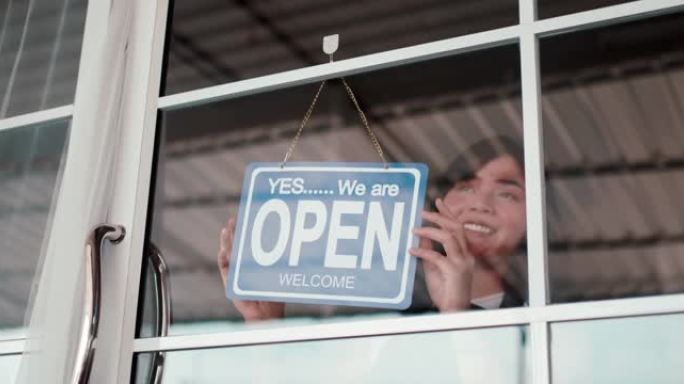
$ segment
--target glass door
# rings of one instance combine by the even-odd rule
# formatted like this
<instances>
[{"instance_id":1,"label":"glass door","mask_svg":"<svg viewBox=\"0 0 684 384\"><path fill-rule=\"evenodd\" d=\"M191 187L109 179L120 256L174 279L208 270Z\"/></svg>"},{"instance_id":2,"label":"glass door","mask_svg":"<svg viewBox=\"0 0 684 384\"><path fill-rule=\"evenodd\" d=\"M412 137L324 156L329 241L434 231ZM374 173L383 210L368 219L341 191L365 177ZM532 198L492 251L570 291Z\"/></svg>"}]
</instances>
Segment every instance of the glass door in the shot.
<instances>
[{"instance_id":1,"label":"glass door","mask_svg":"<svg viewBox=\"0 0 684 384\"><path fill-rule=\"evenodd\" d=\"M55 222L58 198L64 187L69 140L73 132L74 115L73 111L85 23L87 2L78 0L53 2L7 1L0 3L0 121L0 364L0 381L11 383L18 377L22 360L21 356L28 348L28 338L38 327L29 320L36 314L35 306L38 290L51 284L40 282L51 263L47 255L54 229L65 224Z\"/></svg>"},{"instance_id":2,"label":"glass door","mask_svg":"<svg viewBox=\"0 0 684 384\"><path fill-rule=\"evenodd\" d=\"M2 191L0 206L0 226L2 285L1 293L0 360L3 382L105 382L97 377L115 381L121 347L119 340L123 298L126 284L122 266L128 266L129 248L140 231L126 213L136 208L128 204L138 184L140 162L150 165L151 159L141 162L140 135L145 118L153 120L156 113L146 114L145 100L147 87L158 90L159 75L130 71L128 66L161 69L161 47L154 51L152 40L154 28L165 24L165 8L159 23L153 23L157 4L144 4L136 8L120 2L67 0L50 3L31 1L4 1L0 7L0 79L2 86L0 117L0 187ZM155 51L159 60L151 65ZM99 345L100 355L92 354Z\"/></svg>"},{"instance_id":3,"label":"glass door","mask_svg":"<svg viewBox=\"0 0 684 384\"><path fill-rule=\"evenodd\" d=\"M674 271L650 268L648 258L631 259L636 251L658 252L642 239L626 243L627 249L616 247L617 238L600 236L608 222L637 225L638 213L625 218L594 207L581 183L598 187L626 165L603 169L592 162L602 141L589 138L587 120L606 119L596 98L592 74L597 66L608 73L644 56L644 47L663 47L653 57L667 53L667 42L678 37L668 25L682 15L680 2L582 2L573 10L550 1L482 2L475 8L440 2L363 3L335 2L279 5L257 2L229 4L209 1L203 4L171 3L166 39L166 63L158 105L154 174L150 182L145 250L143 256L131 370L133 382L238 381L290 382L349 381L426 381L546 383L572 376L566 368L575 344L550 339L553 333L590 337L595 324L628 324L615 335L629 331L631 322L613 318L683 312L682 290ZM502 288L490 292L474 286L468 306L490 310L454 311L436 296L429 261L420 261L411 307L405 312L344 306L230 300L226 296L234 216L237 212L247 163L282 159L321 80L329 80L302 136L294 159L312 161L374 161L376 154L358 123L343 86L336 83L343 76L352 87L391 161L421 161L430 167L426 211L436 211L436 201L454 189L474 195L493 161L502 158L521 176L521 188L496 195L510 205L483 204L481 211L509 212L492 216L497 230L523 229L508 242L504 270L492 275ZM601 292L600 287L638 264L654 273L633 274L640 282ZM585 280L608 247L614 256L616 274ZM340 32L340 48L331 64L320 49L322 36ZM631 109L623 95L604 91L600 100L616 108ZM625 161L639 152L622 137L613 161ZM160 254L165 261L166 289L153 267ZM652 29L639 48L626 43L650 25ZM675 355L656 365L672 378ZM669 265L678 265L682 258L663 250L660 257ZM640 234L657 232L655 218L642 226ZM604 121L592 131L613 130L617 122ZM645 122L652 114L653 102L639 110ZM578 100L565 104L556 100L570 91ZM653 198L642 207L669 203L667 198ZM622 71L625 83L640 79L636 73ZM678 112L671 112L672 121L661 126L676 129ZM621 379L620 372L605 368L600 374ZM577 52L573 60L561 59L563 52ZM673 73L668 75L677 91L681 85ZM643 138L638 127L630 127L630 135ZM649 316L642 321L657 324L661 317ZM642 193L631 180L630 193ZM593 241L572 235L587 232ZM126 324L132 322L133 311L127 310ZM493 370L492 360L506 363ZM463 174L453 176L454 164Z\"/></svg>"},{"instance_id":4,"label":"glass door","mask_svg":"<svg viewBox=\"0 0 684 384\"><path fill-rule=\"evenodd\" d=\"M95 224L121 225L127 231L121 243L102 247L100 321L89 380L96 383L267 382L464 382L527 383L574 382L590 372L611 382L648 381L649 372L637 363L646 360L665 382L681 380L677 327L684 309L680 248L682 209L676 198L681 185L682 51L672 43L681 40L682 1L581 1L571 7L552 1L508 1L276 2L242 1L162 2L90 1L75 99L62 107L28 113L3 98L3 112L21 111L0 120L0 141L5 133L11 149L0 153L3 187L17 192L2 199L8 225L1 228L5 249L36 255L37 239L45 238L43 263L8 256L6 287L42 264L26 338L20 318L26 310L2 290L0 306L14 308L0 340L0 366L39 370L46 363L17 355L32 346L31 331L45 329L54 334L51 353L65 355L60 364L66 382L74 366L80 321L84 241ZM405 311L341 305L228 299L234 225L248 163L283 159L322 80L328 82L301 136L294 161L375 161L377 155L340 78L348 83L390 162L423 162L430 168L424 217L438 221L422 232L428 243L416 253L417 269L411 304ZM321 51L321 38L339 32L341 46L332 59ZM71 296L57 302L47 288L68 280ZM18 84L20 71L10 64L6 84ZM600 339L602 353L589 354L594 339ZM33 222L46 223L50 236L40 234ZM650 352L663 354L662 359L641 358ZM60 319L40 329L40 319ZM623 337L652 331L653 337ZM452 246L462 232L463 247ZM438 219L452 212L452 222Z\"/></svg>"}]
</instances>

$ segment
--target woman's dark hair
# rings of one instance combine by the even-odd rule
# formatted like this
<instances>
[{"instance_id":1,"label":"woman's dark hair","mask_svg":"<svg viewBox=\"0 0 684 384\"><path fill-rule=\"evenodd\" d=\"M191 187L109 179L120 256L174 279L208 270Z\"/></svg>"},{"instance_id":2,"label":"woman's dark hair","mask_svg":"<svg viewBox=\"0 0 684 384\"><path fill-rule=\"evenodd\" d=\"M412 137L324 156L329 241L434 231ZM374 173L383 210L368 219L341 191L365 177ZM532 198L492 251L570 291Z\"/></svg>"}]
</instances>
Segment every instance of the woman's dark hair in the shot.
<instances>
[{"instance_id":1,"label":"woman's dark hair","mask_svg":"<svg viewBox=\"0 0 684 384\"><path fill-rule=\"evenodd\" d=\"M472 178L477 171L483 166L495 158L505 155L510 155L515 159L523 172L524 174L524 154L522 145L517 141L507 136L495 136L482 139L471 145L467 150L456 155L450 164L440 181L450 186L457 181Z\"/></svg>"}]
</instances>

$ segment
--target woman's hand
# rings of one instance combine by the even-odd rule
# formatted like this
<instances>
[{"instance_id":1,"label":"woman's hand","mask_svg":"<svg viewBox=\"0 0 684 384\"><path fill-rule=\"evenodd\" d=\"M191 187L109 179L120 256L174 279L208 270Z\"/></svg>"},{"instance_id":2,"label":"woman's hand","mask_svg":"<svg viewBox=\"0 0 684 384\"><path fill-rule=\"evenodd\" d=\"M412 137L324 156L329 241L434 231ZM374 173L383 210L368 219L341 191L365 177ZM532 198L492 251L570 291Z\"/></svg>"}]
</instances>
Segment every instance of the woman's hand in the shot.
<instances>
[{"instance_id":1,"label":"woman's hand","mask_svg":"<svg viewBox=\"0 0 684 384\"><path fill-rule=\"evenodd\" d=\"M231 301L246 321L265 320L280 318L284 317L284 303L263 301L241 300L235 299ZM228 283L228 271L234 237L236 222L235 218L231 217L228 221L225 228L221 229L220 240L220 245L217 260L219 270L223 282L224 290Z\"/></svg>"},{"instance_id":2,"label":"woman's hand","mask_svg":"<svg viewBox=\"0 0 684 384\"><path fill-rule=\"evenodd\" d=\"M409 252L422 260L428 292L434 305L442 312L458 311L470 308L471 288L475 263L475 259L468 249L462 227L448 211L441 199L437 199L436 204L438 212L423 211L423 219L436 224L438 227L423 227L414 229L413 233L420 237L420 248L411 248ZM439 242L445 251L445 255L434 250L430 241Z\"/></svg>"}]
</instances>

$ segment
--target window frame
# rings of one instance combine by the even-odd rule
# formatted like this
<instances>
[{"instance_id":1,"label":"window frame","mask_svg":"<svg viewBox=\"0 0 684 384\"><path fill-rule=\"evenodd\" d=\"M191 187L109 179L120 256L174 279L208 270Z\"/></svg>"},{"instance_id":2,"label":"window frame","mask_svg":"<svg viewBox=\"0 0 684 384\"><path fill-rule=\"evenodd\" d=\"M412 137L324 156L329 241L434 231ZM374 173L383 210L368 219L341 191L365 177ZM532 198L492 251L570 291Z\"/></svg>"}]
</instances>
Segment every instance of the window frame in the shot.
<instances>
[{"instance_id":1,"label":"window frame","mask_svg":"<svg viewBox=\"0 0 684 384\"><path fill-rule=\"evenodd\" d=\"M125 175L124 187L134 190L133 198L119 200L115 206L129 206L121 216L131 223L133 239L127 248L120 251L126 254L114 286L118 297L124 298L123 303L108 314L122 328L115 331L103 329L106 335L124 335L113 354L119 354L118 365L108 368L117 371L119 378L130 377L133 355L137 353L240 346L392 335L527 324L530 333L531 383L539 384L551 382L550 325L555 322L614 318L684 312L684 294L675 294L563 304L549 304L544 172L539 51L539 40L547 36L596 28L683 10L683 0L641 0L545 19L538 19L536 0L519 0L519 22L515 25L319 65L159 97L154 87L160 80L169 1L159 0L154 4L140 5L130 2L130 6L146 15L155 15L154 25L136 32L133 38L143 39L155 49L150 60L137 61L127 70L148 74L147 93L134 97L129 89L127 104L140 103L136 108L143 118L129 123L129 130L137 131L134 145L122 151L137 150L139 162L122 160L119 175ZM280 328L153 338L134 338L136 323L147 207L155 147L154 139L159 112L172 110L346 76L498 46L518 43L520 53L523 135L526 181L529 306L519 308L344 323L292 326L285 332ZM74 104L0 120L0 131L73 117L75 112ZM0 340L0 357L24 352L25 339ZM90 1L89 6L104 7L106 2ZM79 69L80 82L83 70Z\"/></svg>"}]
</instances>

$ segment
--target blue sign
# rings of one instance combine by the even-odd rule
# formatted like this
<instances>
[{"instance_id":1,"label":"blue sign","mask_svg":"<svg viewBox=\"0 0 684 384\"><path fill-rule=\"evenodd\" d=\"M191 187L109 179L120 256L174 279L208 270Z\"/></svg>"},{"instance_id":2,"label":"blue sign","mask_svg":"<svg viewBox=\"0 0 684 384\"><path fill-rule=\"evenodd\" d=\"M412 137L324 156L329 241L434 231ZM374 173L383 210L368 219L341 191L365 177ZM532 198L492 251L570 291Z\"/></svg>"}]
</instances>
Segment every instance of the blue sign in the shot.
<instances>
[{"instance_id":1,"label":"blue sign","mask_svg":"<svg viewBox=\"0 0 684 384\"><path fill-rule=\"evenodd\" d=\"M387 169L380 163L289 163L283 168L277 163L253 163L248 167L244 180L230 266L230 276L227 291L228 297L236 299L363 306L403 309L410 305L415 271L415 260L407 251L419 241L411 233L412 228L420 225L420 215L424 202L428 169L423 163L391 163Z\"/></svg>"}]
</instances>

